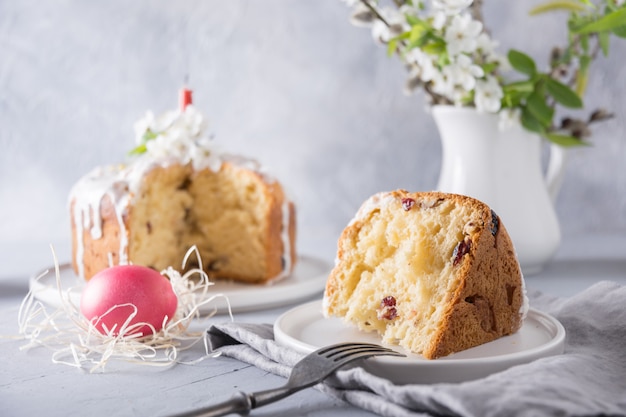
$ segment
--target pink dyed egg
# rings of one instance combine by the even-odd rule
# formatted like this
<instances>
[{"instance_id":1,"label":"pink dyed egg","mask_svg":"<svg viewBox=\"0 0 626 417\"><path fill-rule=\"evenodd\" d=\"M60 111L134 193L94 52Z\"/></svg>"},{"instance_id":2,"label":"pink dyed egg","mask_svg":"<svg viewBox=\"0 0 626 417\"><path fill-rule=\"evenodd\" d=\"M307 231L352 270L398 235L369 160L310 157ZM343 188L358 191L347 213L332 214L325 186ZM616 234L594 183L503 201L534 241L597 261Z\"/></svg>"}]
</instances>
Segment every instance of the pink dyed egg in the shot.
<instances>
[{"instance_id":1,"label":"pink dyed egg","mask_svg":"<svg viewBox=\"0 0 626 417\"><path fill-rule=\"evenodd\" d=\"M107 329L115 329L113 333L117 335L124 324L134 312L133 305L137 310L137 315L129 322L131 326L137 323L147 323L153 326L157 332L162 329L165 317L169 321L175 313L178 301L169 280L156 271L147 267L132 265L121 265L102 270L91 278L87 283L81 295L80 308L82 315L92 322L101 333L105 334ZM127 330L124 334L133 334L140 333L145 336L153 333L149 326L145 325L140 327Z\"/></svg>"}]
</instances>

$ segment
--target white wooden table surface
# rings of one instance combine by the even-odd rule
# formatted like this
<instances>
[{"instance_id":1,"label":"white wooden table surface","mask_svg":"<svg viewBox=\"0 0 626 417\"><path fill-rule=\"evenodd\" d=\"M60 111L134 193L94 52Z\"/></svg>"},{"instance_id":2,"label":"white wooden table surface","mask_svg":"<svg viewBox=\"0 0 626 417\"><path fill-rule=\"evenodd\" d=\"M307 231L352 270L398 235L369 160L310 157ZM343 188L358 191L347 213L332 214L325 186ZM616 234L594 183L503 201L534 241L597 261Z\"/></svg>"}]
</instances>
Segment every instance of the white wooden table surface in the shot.
<instances>
[{"instance_id":1,"label":"white wooden table surface","mask_svg":"<svg viewBox=\"0 0 626 417\"><path fill-rule=\"evenodd\" d=\"M44 348L32 349L26 352L18 350L25 342L6 337L17 334L17 315L19 304L28 291L28 279L32 273L50 264L50 256L46 245L40 243L0 244L0 415L4 417L23 416L59 417L64 416L161 416L227 399L235 390L254 391L281 385L283 378L267 373L247 364L225 357L205 360L195 365L178 365L164 370L141 367L126 368L122 371L92 374L68 366L51 363L51 351ZM559 296L570 296L601 280L614 280L626 286L626 236L594 236L564 241L555 259L539 275L526 277L527 288ZM315 389L310 388L280 402L252 411L252 416L362 416L371 414L331 398ZM262 322L271 323L293 305L256 312L235 314L235 320L245 322ZM208 323L229 320L227 316L215 316ZM58 258L68 257L67 248L60 248ZM311 298L321 298L321 293Z\"/></svg>"}]
</instances>

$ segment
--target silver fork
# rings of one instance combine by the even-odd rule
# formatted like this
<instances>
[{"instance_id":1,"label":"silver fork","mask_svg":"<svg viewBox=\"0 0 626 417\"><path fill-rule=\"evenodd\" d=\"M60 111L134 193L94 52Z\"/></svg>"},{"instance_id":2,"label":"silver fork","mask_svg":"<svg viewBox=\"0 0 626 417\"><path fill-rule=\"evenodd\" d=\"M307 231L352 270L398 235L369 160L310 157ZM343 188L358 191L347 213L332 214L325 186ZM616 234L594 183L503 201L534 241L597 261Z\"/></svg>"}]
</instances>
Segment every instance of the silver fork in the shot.
<instances>
[{"instance_id":1,"label":"silver fork","mask_svg":"<svg viewBox=\"0 0 626 417\"><path fill-rule=\"evenodd\" d=\"M226 401L212 406L183 413L171 417L213 417L222 416L233 413L246 414L251 410L280 400L299 391L312 386L322 381L340 368L356 360L382 355L395 356L405 356L405 355L375 344L363 343L341 343L321 348L307 355L294 366L287 382L283 387L252 393L237 392L232 398Z\"/></svg>"}]
</instances>

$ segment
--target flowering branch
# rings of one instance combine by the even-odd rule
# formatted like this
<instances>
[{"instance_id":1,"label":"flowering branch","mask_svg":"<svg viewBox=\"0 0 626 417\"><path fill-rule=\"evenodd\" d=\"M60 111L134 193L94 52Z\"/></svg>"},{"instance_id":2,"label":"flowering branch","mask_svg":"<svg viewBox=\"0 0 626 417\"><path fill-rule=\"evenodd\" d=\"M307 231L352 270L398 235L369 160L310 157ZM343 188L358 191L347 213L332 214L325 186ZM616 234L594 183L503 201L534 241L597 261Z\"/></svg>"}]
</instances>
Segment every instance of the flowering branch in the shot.
<instances>
[{"instance_id":1,"label":"flowering branch","mask_svg":"<svg viewBox=\"0 0 626 417\"><path fill-rule=\"evenodd\" d=\"M595 110L587 120L565 118L558 123L553 122L557 107L577 109L583 107L582 97L587 83L590 65L600 53L607 55L609 36L626 37L626 9L623 0L598 0L599 6L588 0L554 0L536 7L530 14L537 14L557 10L568 12L568 45L565 49L556 48L552 50L548 72L540 71L532 58L520 51L512 50L503 56L496 52L497 43L490 36L483 22L483 0L392 0L393 7L380 6L380 0L347 0L353 7L352 21L355 25L371 27L375 40L386 45L388 54L397 56L406 64L409 74L406 89L410 92L422 87L431 104L449 104L474 107L480 111L500 114L502 121L518 121L528 130L538 133L553 142L566 146L586 144L583 140L589 135L588 124L612 117L606 110ZM507 80L502 74L512 68L522 80Z\"/></svg>"}]
</instances>

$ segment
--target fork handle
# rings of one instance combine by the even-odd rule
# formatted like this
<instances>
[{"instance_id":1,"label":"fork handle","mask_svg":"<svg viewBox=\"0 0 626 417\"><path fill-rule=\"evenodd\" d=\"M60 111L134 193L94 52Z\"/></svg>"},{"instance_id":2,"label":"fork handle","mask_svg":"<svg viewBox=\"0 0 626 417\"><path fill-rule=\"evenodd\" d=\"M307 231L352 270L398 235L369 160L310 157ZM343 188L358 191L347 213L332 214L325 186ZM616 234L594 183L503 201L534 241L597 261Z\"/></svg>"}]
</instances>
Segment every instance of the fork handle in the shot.
<instances>
[{"instance_id":1,"label":"fork handle","mask_svg":"<svg viewBox=\"0 0 626 417\"><path fill-rule=\"evenodd\" d=\"M237 414L244 415L248 414L251 409L254 408L252 399L250 395L240 391L234 394L229 400L210 406L185 412L170 416L173 417L213 417L224 416L230 414Z\"/></svg>"},{"instance_id":2,"label":"fork handle","mask_svg":"<svg viewBox=\"0 0 626 417\"><path fill-rule=\"evenodd\" d=\"M216 417L234 414L246 415L253 409L279 400L292 394L299 390L294 388L283 387L249 394L240 391L234 394L229 400L210 406L182 413L170 417Z\"/></svg>"}]
</instances>

